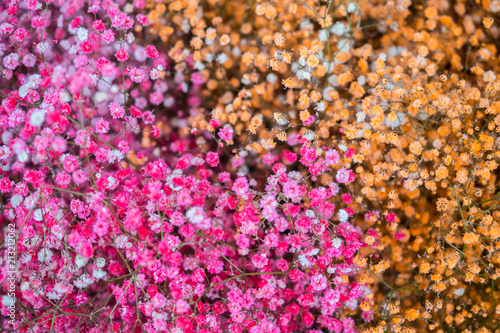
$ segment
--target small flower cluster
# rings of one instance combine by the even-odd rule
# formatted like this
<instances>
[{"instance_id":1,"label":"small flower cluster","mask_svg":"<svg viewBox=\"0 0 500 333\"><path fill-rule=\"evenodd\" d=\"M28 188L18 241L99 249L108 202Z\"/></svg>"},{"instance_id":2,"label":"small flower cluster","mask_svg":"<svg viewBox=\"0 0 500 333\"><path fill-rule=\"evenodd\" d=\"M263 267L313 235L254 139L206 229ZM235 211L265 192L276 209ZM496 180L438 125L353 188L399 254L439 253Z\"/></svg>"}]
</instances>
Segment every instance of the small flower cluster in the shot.
<instances>
[{"instance_id":1,"label":"small flower cluster","mask_svg":"<svg viewBox=\"0 0 500 333\"><path fill-rule=\"evenodd\" d=\"M188 114L196 114L201 102L200 87L207 81L187 56L175 47L167 50L148 29L152 20L143 14L144 2L138 0L124 6L111 1L69 2L6 1L0 32L2 47L2 99L0 109L2 222L16 224L18 258L16 276L19 285L15 293L18 317L14 324L3 320L3 331L112 332L244 332L286 332L326 328L338 332L355 332L358 321L369 322L373 319L372 295L366 279L359 276L369 260L361 251L376 252L375 231L367 244L349 187L356 178L350 162L355 151L350 149L317 146L310 132L295 136L296 153L285 149L281 155L265 154L261 167L267 170L265 179L257 179L244 162L245 156L237 155L228 161L220 141L232 143L234 130L231 126L221 126L214 141L210 130L187 130ZM6 287L9 263L2 257L0 277ZM6 314L12 297L2 296L2 313ZM330 174L326 187L313 182ZM231 37L222 35L221 44L228 44ZM215 120L210 126L220 127Z\"/></svg>"},{"instance_id":2,"label":"small flower cluster","mask_svg":"<svg viewBox=\"0 0 500 333\"><path fill-rule=\"evenodd\" d=\"M374 295L374 321L362 328L368 332L433 330L488 331L499 327L500 301L496 292L500 286L498 187L497 169L500 157L499 78L497 39L500 33L497 16L500 6L499 1L485 1L476 3L443 1L418 3L407 1L381 3L376 1L261 1L247 4L214 2L196 9L210 19L197 21L192 7L176 1L148 5L155 30L167 31L165 18L174 17L174 25L183 26L182 16L198 23L191 25L192 38L180 45L189 43L196 65L207 79L202 91L203 105L190 117L195 133L208 130L221 146L232 150L233 167L243 172L262 170L276 152L285 158L284 163L295 165L310 185L327 187L332 178L338 181L350 178L344 170L338 176L310 161L299 145L300 138L307 138L313 147L338 147L346 154L355 180L348 184L356 209L365 218L357 223L366 233L366 242L376 242L382 257L371 256L364 272ZM348 218L348 213L339 211L338 219Z\"/></svg>"}]
</instances>

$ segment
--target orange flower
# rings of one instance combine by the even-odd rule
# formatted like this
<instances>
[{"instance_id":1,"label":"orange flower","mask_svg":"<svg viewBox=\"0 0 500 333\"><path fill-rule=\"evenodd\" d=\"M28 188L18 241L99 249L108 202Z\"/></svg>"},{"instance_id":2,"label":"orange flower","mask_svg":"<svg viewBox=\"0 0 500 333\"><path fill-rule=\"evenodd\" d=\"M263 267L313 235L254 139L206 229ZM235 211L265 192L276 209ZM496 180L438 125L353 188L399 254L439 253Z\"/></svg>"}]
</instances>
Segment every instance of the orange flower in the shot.
<instances>
[{"instance_id":1,"label":"orange flower","mask_svg":"<svg viewBox=\"0 0 500 333\"><path fill-rule=\"evenodd\" d=\"M492 18L484 18L483 21L482 21L486 29L490 29L494 22L494 19Z\"/></svg>"}]
</instances>

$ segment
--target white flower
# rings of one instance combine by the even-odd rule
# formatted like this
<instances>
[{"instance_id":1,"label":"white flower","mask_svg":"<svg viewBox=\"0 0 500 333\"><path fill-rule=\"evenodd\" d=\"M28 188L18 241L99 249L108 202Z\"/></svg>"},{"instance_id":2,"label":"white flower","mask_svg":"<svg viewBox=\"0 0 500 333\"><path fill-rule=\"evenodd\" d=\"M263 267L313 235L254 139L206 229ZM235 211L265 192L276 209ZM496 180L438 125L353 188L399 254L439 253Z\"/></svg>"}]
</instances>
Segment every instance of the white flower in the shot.
<instances>
[{"instance_id":1,"label":"white flower","mask_svg":"<svg viewBox=\"0 0 500 333\"><path fill-rule=\"evenodd\" d=\"M281 279L277 281L277 286L282 289L285 289L286 287L286 283L282 280Z\"/></svg>"},{"instance_id":2,"label":"white flower","mask_svg":"<svg viewBox=\"0 0 500 333\"><path fill-rule=\"evenodd\" d=\"M307 255L312 256L316 255L318 254L320 250L317 248L315 248L311 250L307 253Z\"/></svg>"},{"instance_id":3,"label":"white flower","mask_svg":"<svg viewBox=\"0 0 500 333\"><path fill-rule=\"evenodd\" d=\"M500 11L500 2L495 0L496 1L493 1L490 5L490 10L494 13L496 13Z\"/></svg>"},{"instance_id":4,"label":"white flower","mask_svg":"<svg viewBox=\"0 0 500 333\"><path fill-rule=\"evenodd\" d=\"M109 188L113 187L116 182L116 179L114 177L110 176L106 179L108 179L108 184L107 188Z\"/></svg>"},{"instance_id":5,"label":"white flower","mask_svg":"<svg viewBox=\"0 0 500 333\"><path fill-rule=\"evenodd\" d=\"M21 291L28 291L30 288L29 282L27 281L25 281L21 283L20 288Z\"/></svg>"},{"instance_id":6,"label":"white flower","mask_svg":"<svg viewBox=\"0 0 500 333\"><path fill-rule=\"evenodd\" d=\"M110 150L108 154L107 159L109 163L114 163L123 159L123 154L118 150Z\"/></svg>"},{"instance_id":7,"label":"white flower","mask_svg":"<svg viewBox=\"0 0 500 333\"><path fill-rule=\"evenodd\" d=\"M82 27L79 27L78 29L77 36L80 41L86 41L88 38L88 30Z\"/></svg>"},{"instance_id":8,"label":"white flower","mask_svg":"<svg viewBox=\"0 0 500 333\"><path fill-rule=\"evenodd\" d=\"M26 97L30 90L30 87L29 89L28 84L25 84L21 86L18 91L21 98L22 98Z\"/></svg>"},{"instance_id":9,"label":"white flower","mask_svg":"<svg viewBox=\"0 0 500 333\"><path fill-rule=\"evenodd\" d=\"M191 157L190 164L194 166L199 166L203 164L204 163L206 162L201 158L199 157L193 157L192 159Z\"/></svg>"},{"instance_id":10,"label":"white flower","mask_svg":"<svg viewBox=\"0 0 500 333\"><path fill-rule=\"evenodd\" d=\"M13 207L16 208L22 203L23 199L23 197L19 194L15 194L11 199L10 201Z\"/></svg>"},{"instance_id":11,"label":"white flower","mask_svg":"<svg viewBox=\"0 0 500 333\"><path fill-rule=\"evenodd\" d=\"M338 217L341 222L345 222L347 221L349 217L348 213L344 209L340 209L338 213Z\"/></svg>"},{"instance_id":12,"label":"white flower","mask_svg":"<svg viewBox=\"0 0 500 333\"><path fill-rule=\"evenodd\" d=\"M454 293L457 296L462 296L464 293L465 289L463 288L459 288L455 290Z\"/></svg>"},{"instance_id":13,"label":"white flower","mask_svg":"<svg viewBox=\"0 0 500 333\"><path fill-rule=\"evenodd\" d=\"M33 89L37 89L41 83L42 81L41 76L38 74L34 74L29 76L28 81L26 84L29 88Z\"/></svg>"},{"instance_id":14,"label":"white flower","mask_svg":"<svg viewBox=\"0 0 500 333\"><path fill-rule=\"evenodd\" d=\"M93 282L91 278L86 274L84 274L78 279L74 282L75 287L82 289L86 287L92 283Z\"/></svg>"},{"instance_id":15,"label":"white flower","mask_svg":"<svg viewBox=\"0 0 500 333\"><path fill-rule=\"evenodd\" d=\"M46 297L52 300L59 300L61 298L61 294L57 293L55 290L51 290L53 291L50 291L46 293Z\"/></svg>"},{"instance_id":16,"label":"white flower","mask_svg":"<svg viewBox=\"0 0 500 333\"><path fill-rule=\"evenodd\" d=\"M324 102L322 101L320 102L316 105L315 110L319 112L323 112L325 110L326 106Z\"/></svg>"},{"instance_id":17,"label":"white flower","mask_svg":"<svg viewBox=\"0 0 500 333\"><path fill-rule=\"evenodd\" d=\"M50 260L53 255L53 254L49 249L45 248L43 248L38 254L38 260L41 262L46 262L50 261Z\"/></svg>"},{"instance_id":18,"label":"white flower","mask_svg":"<svg viewBox=\"0 0 500 333\"><path fill-rule=\"evenodd\" d=\"M11 132L7 131L6 131L2 133L2 141L4 144L8 144L13 137L13 135ZM0 159L2 159L6 151L5 148L7 148L10 152L10 150L8 147L4 146L1 147L0 148Z\"/></svg>"},{"instance_id":19,"label":"white flower","mask_svg":"<svg viewBox=\"0 0 500 333\"><path fill-rule=\"evenodd\" d=\"M20 262L25 264L31 262L32 258L32 256L33 255L24 253L21 255Z\"/></svg>"},{"instance_id":20,"label":"white flower","mask_svg":"<svg viewBox=\"0 0 500 333\"><path fill-rule=\"evenodd\" d=\"M328 37L327 32L325 29L321 29L318 34L318 37L321 42L326 42Z\"/></svg>"},{"instance_id":21,"label":"white flower","mask_svg":"<svg viewBox=\"0 0 500 333\"><path fill-rule=\"evenodd\" d=\"M30 124L35 127L41 127L45 120L45 115L46 111L42 109L35 109L31 115L30 120Z\"/></svg>"},{"instance_id":22,"label":"white flower","mask_svg":"<svg viewBox=\"0 0 500 333\"><path fill-rule=\"evenodd\" d=\"M97 279L98 280L106 276L107 274L106 272L100 269L94 269L93 272L93 277Z\"/></svg>"},{"instance_id":23,"label":"white flower","mask_svg":"<svg viewBox=\"0 0 500 333\"><path fill-rule=\"evenodd\" d=\"M33 194L34 195L29 196L25 198L24 203L25 208L29 210L33 208L35 204L38 200L37 196Z\"/></svg>"},{"instance_id":24,"label":"white flower","mask_svg":"<svg viewBox=\"0 0 500 333\"><path fill-rule=\"evenodd\" d=\"M40 53L44 53L47 49L47 44L45 42L41 42L37 44L37 48Z\"/></svg>"},{"instance_id":25,"label":"white flower","mask_svg":"<svg viewBox=\"0 0 500 333\"><path fill-rule=\"evenodd\" d=\"M97 258L96 261L96 266L100 267L98 268L103 268L106 262L107 261L103 258Z\"/></svg>"},{"instance_id":26,"label":"white flower","mask_svg":"<svg viewBox=\"0 0 500 333\"><path fill-rule=\"evenodd\" d=\"M308 209L306 212L306 216L310 218L314 218L315 216L315 212L312 210Z\"/></svg>"},{"instance_id":27,"label":"white flower","mask_svg":"<svg viewBox=\"0 0 500 333\"><path fill-rule=\"evenodd\" d=\"M85 258L79 254L77 254L75 258L75 265L79 268L81 268L87 264L88 260L89 259Z\"/></svg>"},{"instance_id":28,"label":"white flower","mask_svg":"<svg viewBox=\"0 0 500 333\"><path fill-rule=\"evenodd\" d=\"M42 209L36 209L33 214L33 218L37 221L39 221L39 222L43 220L43 213Z\"/></svg>"},{"instance_id":29,"label":"white flower","mask_svg":"<svg viewBox=\"0 0 500 333\"><path fill-rule=\"evenodd\" d=\"M205 56L205 61L209 63L210 63L214 60L215 56L215 55L211 53L207 53Z\"/></svg>"},{"instance_id":30,"label":"white flower","mask_svg":"<svg viewBox=\"0 0 500 333\"><path fill-rule=\"evenodd\" d=\"M333 247L338 248L342 245L342 239L338 238L334 238L333 240L332 238L332 243Z\"/></svg>"},{"instance_id":31,"label":"white flower","mask_svg":"<svg viewBox=\"0 0 500 333\"><path fill-rule=\"evenodd\" d=\"M314 139L315 135L313 131L309 130L307 130L305 134L303 136L306 140L311 141Z\"/></svg>"},{"instance_id":32,"label":"white flower","mask_svg":"<svg viewBox=\"0 0 500 333\"><path fill-rule=\"evenodd\" d=\"M22 151L17 154L17 158L19 162L23 163L27 161L29 157L28 153L26 151Z\"/></svg>"},{"instance_id":33,"label":"white flower","mask_svg":"<svg viewBox=\"0 0 500 333\"><path fill-rule=\"evenodd\" d=\"M266 76L266 80L270 83L274 83L276 82L278 78L277 77L274 73L270 73Z\"/></svg>"},{"instance_id":34,"label":"white flower","mask_svg":"<svg viewBox=\"0 0 500 333\"><path fill-rule=\"evenodd\" d=\"M342 36L347 30L346 26L342 23L341 22L337 22L331 29L331 32L336 35L338 36Z\"/></svg>"},{"instance_id":35,"label":"white flower","mask_svg":"<svg viewBox=\"0 0 500 333\"><path fill-rule=\"evenodd\" d=\"M300 80L310 80L311 78L311 73L308 72L304 70L298 70L296 74L297 78Z\"/></svg>"},{"instance_id":36,"label":"white flower","mask_svg":"<svg viewBox=\"0 0 500 333\"><path fill-rule=\"evenodd\" d=\"M69 290L69 285L64 284L60 282L58 283L56 283L55 287L54 285L54 290L61 294L63 293L67 293Z\"/></svg>"},{"instance_id":37,"label":"white flower","mask_svg":"<svg viewBox=\"0 0 500 333\"><path fill-rule=\"evenodd\" d=\"M298 260L301 265L305 268L311 267L312 266L310 261L307 259L306 255L302 254L298 256Z\"/></svg>"},{"instance_id":38,"label":"white flower","mask_svg":"<svg viewBox=\"0 0 500 333\"><path fill-rule=\"evenodd\" d=\"M0 160L4 160L8 158L11 154L12 153L11 149L7 146L3 146L1 147L0 148Z\"/></svg>"},{"instance_id":39,"label":"white flower","mask_svg":"<svg viewBox=\"0 0 500 333\"><path fill-rule=\"evenodd\" d=\"M217 62L219 62L221 64L225 64L227 62L228 58L226 54L225 53L221 53L217 58Z\"/></svg>"},{"instance_id":40,"label":"white flower","mask_svg":"<svg viewBox=\"0 0 500 333\"><path fill-rule=\"evenodd\" d=\"M154 68L150 70L150 74L149 74L151 79L154 80L158 79L159 77L159 71L155 68Z\"/></svg>"},{"instance_id":41,"label":"white flower","mask_svg":"<svg viewBox=\"0 0 500 333\"><path fill-rule=\"evenodd\" d=\"M7 307L13 303L15 303L16 299L15 297L13 298L6 295L2 295L2 305L6 306Z\"/></svg>"},{"instance_id":42,"label":"white flower","mask_svg":"<svg viewBox=\"0 0 500 333\"><path fill-rule=\"evenodd\" d=\"M360 111L356 113L357 122L360 123L364 122L366 115L364 112Z\"/></svg>"},{"instance_id":43,"label":"white flower","mask_svg":"<svg viewBox=\"0 0 500 333\"><path fill-rule=\"evenodd\" d=\"M202 222L204 220L205 216L205 214L202 208L200 207L191 207L186 214L186 216L190 222L194 224L198 224Z\"/></svg>"}]
</instances>

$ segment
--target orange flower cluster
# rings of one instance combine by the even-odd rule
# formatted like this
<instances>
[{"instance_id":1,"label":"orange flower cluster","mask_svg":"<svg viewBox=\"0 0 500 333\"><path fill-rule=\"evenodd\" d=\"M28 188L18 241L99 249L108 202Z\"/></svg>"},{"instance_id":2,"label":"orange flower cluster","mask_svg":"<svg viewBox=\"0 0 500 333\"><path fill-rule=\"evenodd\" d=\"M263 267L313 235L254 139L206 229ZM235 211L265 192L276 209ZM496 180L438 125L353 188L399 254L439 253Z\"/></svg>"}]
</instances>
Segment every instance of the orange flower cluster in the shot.
<instances>
[{"instance_id":1,"label":"orange flower cluster","mask_svg":"<svg viewBox=\"0 0 500 333\"><path fill-rule=\"evenodd\" d=\"M202 102L191 114L186 132L210 131L229 157L254 159L256 170L263 170L261 161L268 152L299 151L290 142L301 136L311 136L316 147L338 147L343 150L354 149L355 153L348 163L357 173L356 181L349 186L355 200L351 207L359 210L387 212L358 218L357 225L365 229L374 228L378 234L377 240L369 235L365 241L379 251L376 256L371 249L355 260L365 272L359 282L372 288L371 299L357 306L374 311L374 321L361 325L363 332L497 332L500 324L500 200L498 169L500 154L500 65L498 54L500 0L448 1L307 0L205 1L170 0L162 2L148 0L149 18L155 23L149 31L162 37L177 72L189 67L199 69L205 81L200 92ZM331 177L324 174L309 181L317 186L327 185ZM232 140L218 136L219 127L234 130Z\"/></svg>"}]
</instances>

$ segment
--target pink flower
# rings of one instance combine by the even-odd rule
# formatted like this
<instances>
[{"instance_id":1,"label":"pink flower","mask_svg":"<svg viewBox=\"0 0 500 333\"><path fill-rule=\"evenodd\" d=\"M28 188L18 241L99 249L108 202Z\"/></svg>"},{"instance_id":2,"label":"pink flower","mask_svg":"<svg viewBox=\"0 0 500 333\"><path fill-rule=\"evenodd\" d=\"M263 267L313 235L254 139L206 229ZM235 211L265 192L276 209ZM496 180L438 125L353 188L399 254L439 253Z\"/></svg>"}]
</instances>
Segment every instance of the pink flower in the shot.
<instances>
[{"instance_id":1,"label":"pink flower","mask_svg":"<svg viewBox=\"0 0 500 333\"><path fill-rule=\"evenodd\" d=\"M221 139L224 140L228 140L226 141L232 140L233 132L233 131L232 127L228 125L219 130L218 134Z\"/></svg>"},{"instance_id":2,"label":"pink flower","mask_svg":"<svg viewBox=\"0 0 500 333\"><path fill-rule=\"evenodd\" d=\"M136 17L138 22L142 25L144 26L148 25L149 21L149 20L146 16L142 14L138 14ZM137 5L136 7L138 7Z\"/></svg>"},{"instance_id":3,"label":"pink flower","mask_svg":"<svg viewBox=\"0 0 500 333\"><path fill-rule=\"evenodd\" d=\"M242 196L246 194L249 189L249 185L247 179L244 177L238 177L235 181L231 189L234 191L237 196Z\"/></svg>"},{"instance_id":4,"label":"pink flower","mask_svg":"<svg viewBox=\"0 0 500 333\"><path fill-rule=\"evenodd\" d=\"M92 25L93 25L93 28L100 32L104 31L105 27L105 24L101 21L103 20L95 20Z\"/></svg>"},{"instance_id":5,"label":"pink flower","mask_svg":"<svg viewBox=\"0 0 500 333\"><path fill-rule=\"evenodd\" d=\"M345 193L341 195L341 199L344 203L349 204L353 203L352 198L349 193Z\"/></svg>"},{"instance_id":6,"label":"pink flower","mask_svg":"<svg viewBox=\"0 0 500 333\"><path fill-rule=\"evenodd\" d=\"M219 163L219 156L217 153L213 152L208 152L206 158L206 162L212 167L216 167Z\"/></svg>"},{"instance_id":7,"label":"pink flower","mask_svg":"<svg viewBox=\"0 0 500 333\"><path fill-rule=\"evenodd\" d=\"M300 150L301 157L300 162L306 166L315 161L317 157L317 154L315 150L312 146L308 147L307 146L303 146Z\"/></svg>"},{"instance_id":8,"label":"pink flower","mask_svg":"<svg viewBox=\"0 0 500 333\"><path fill-rule=\"evenodd\" d=\"M103 32L102 37L106 44L110 44L114 42L115 38L115 35L113 31L109 29Z\"/></svg>"},{"instance_id":9,"label":"pink flower","mask_svg":"<svg viewBox=\"0 0 500 333\"><path fill-rule=\"evenodd\" d=\"M283 185L283 193L285 196L286 197L290 199L293 199L300 195L300 186L294 181L289 181Z\"/></svg>"},{"instance_id":10,"label":"pink flower","mask_svg":"<svg viewBox=\"0 0 500 333\"><path fill-rule=\"evenodd\" d=\"M296 225L298 230L303 233L308 233L311 225L311 222L309 218L305 216L302 217L296 221Z\"/></svg>"},{"instance_id":11,"label":"pink flower","mask_svg":"<svg viewBox=\"0 0 500 333\"><path fill-rule=\"evenodd\" d=\"M318 274L313 275L311 279L310 288L311 289L310 292L316 292L321 291L327 288L328 286L328 282L325 276L317 273Z\"/></svg>"},{"instance_id":12,"label":"pink flower","mask_svg":"<svg viewBox=\"0 0 500 333\"><path fill-rule=\"evenodd\" d=\"M94 252L94 250L90 242L84 240L80 245L78 252L79 253L85 258L90 258L93 256Z\"/></svg>"},{"instance_id":13,"label":"pink flower","mask_svg":"<svg viewBox=\"0 0 500 333\"><path fill-rule=\"evenodd\" d=\"M79 49L81 53L86 54L91 54L93 51L93 44L88 40L86 40L79 45Z\"/></svg>"},{"instance_id":14,"label":"pink flower","mask_svg":"<svg viewBox=\"0 0 500 333\"><path fill-rule=\"evenodd\" d=\"M313 325L314 321L314 316L309 312L307 312L302 315L302 318L304 325L308 327Z\"/></svg>"},{"instance_id":15,"label":"pink flower","mask_svg":"<svg viewBox=\"0 0 500 333\"><path fill-rule=\"evenodd\" d=\"M16 69L19 64L19 56L15 53L10 53L10 54L5 57L4 56L3 62L5 67L12 70Z\"/></svg>"},{"instance_id":16,"label":"pink flower","mask_svg":"<svg viewBox=\"0 0 500 333\"><path fill-rule=\"evenodd\" d=\"M327 165L334 165L338 163L340 157L337 151L333 149L329 149L325 154L325 160Z\"/></svg>"},{"instance_id":17,"label":"pink flower","mask_svg":"<svg viewBox=\"0 0 500 333\"><path fill-rule=\"evenodd\" d=\"M34 16L31 22L33 27L37 29L40 29L44 27L45 25L45 19L41 16Z\"/></svg>"},{"instance_id":18,"label":"pink flower","mask_svg":"<svg viewBox=\"0 0 500 333\"><path fill-rule=\"evenodd\" d=\"M102 118L99 118L96 122L95 126L96 130L97 133L101 133L103 134L108 133L109 129L110 129L109 124L109 122L108 122Z\"/></svg>"},{"instance_id":19,"label":"pink flower","mask_svg":"<svg viewBox=\"0 0 500 333\"><path fill-rule=\"evenodd\" d=\"M143 216L141 210L137 208L133 208L129 210L128 210L124 219L123 223L126 229L127 230L131 232L136 232L138 228L142 225Z\"/></svg>"},{"instance_id":20,"label":"pink flower","mask_svg":"<svg viewBox=\"0 0 500 333\"><path fill-rule=\"evenodd\" d=\"M151 111L147 111L142 113L141 117L144 122L144 123L148 124L152 124L154 122L155 118L155 117Z\"/></svg>"},{"instance_id":21,"label":"pink flower","mask_svg":"<svg viewBox=\"0 0 500 333\"><path fill-rule=\"evenodd\" d=\"M280 271L287 271L289 266L287 261L283 259L279 259L276 263L276 268Z\"/></svg>"},{"instance_id":22,"label":"pink flower","mask_svg":"<svg viewBox=\"0 0 500 333\"><path fill-rule=\"evenodd\" d=\"M66 157L65 155L63 162L63 166L66 171L70 173L74 172L78 167L79 165L77 157L76 157L72 155L67 155Z\"/></svg>"},{"instance_id":23,"label":"pink flower","mask_svg":"<svg viewBox=\"0 0 500 333\"><path fill-rule=\"evenodd\" d=\"M265 267L268 263L269 260L268 259L263 252L252 257L252 262L256 268L261 268Z\"/></svg>"},{"instance_id":24,"label":"pink flower","mask_svg":"<svg viewBox=\"0 0 500 333\"><path fill-rule=\"evenodd\" d=\"M191 82L193 82L193 84L200 85L206 82L206 80L204 76L200 73L193 73L191 76Z\"/></svg>"},{"instance_id":25,"label":"pink flower","mask_svg":"<svg viewBox=\"0 0 500 333\"><path fill-rule=\"evenodd\" d=\"M219 181L223 183L224 183L228 182L231 178L231 175L227 172L221 172L218 177L219 177Z\"/></svg>"},{"instance_id":26,"label":"pink flower","mask_svg":"<svg viewBox=\"0 0 500 333\"><path fill-rule=\"evenodd\" d=\"M143 70L135 67L131 69L129 73L130 78L133 82L140 83L145 79L145 74Z\"/></svg>"},{"instance_id":27,"label":"pink flower","mask_svg":"<svg viewBox=\"0 0 500 333\"><path fill-rule=\"evenodd\" d=\"M387 221L392 223L396 222L396 214L393 212L391 212L385 216Z\"/></svg>"},{"instance_id":28,"label":"pink flower","mask_svg":"<svg viewBox=\"0 0 500 333\"><path fill-rule=\"evenodd\" d=\"M347 183L349 179L350 174L348 170L344 167L343 167L339 170L338 171L336 177L336 181L340 183Z\"/></svg>"},{"instance_id":29,"label":"pink flower","mask_svg":"<svg viewBox=\"0 0 500 333\"><path fill-rule=\"evenodd\" d=\"M296 154L289 151L290 150L286 150L282 152L282 157L285 163L293 163L297 160L297 156Z\"/></svg>"},{"instance_id":30,"label":"pink flower","mask_svg":"<svg viewBox=\"0 0 500 333\"><path fill-rule=\"evenodd\" d=\"M77 171L73 172L73 181L77 184L83 184L88 178L84 170L75 170Z\"/></svg>"},{"instance_id":31,"label":"pink flower","mask_svg":"<svg viewBox=\"0 0 500 333\"><path fill-rule=\"evenodd\" d=\"M71 181L71 176L64 172L60 172L62 173L58 173L55 180L58 187L65 188L67 188Z\"/></svg>"},{"instance_id":32,"label":"pink flower","mask_svg":"<svg viewBox=\"0 0 500 333\"><path fill-rule=\"evenodd\" d=\"M154 59L158 58L159 54L159 53L155 47L156 46L150 45L149 44L146 48L146 53L148 57Z\"/></svg>"},{"instance_id":33,"label":"pink flower","mask_svg":"<svg viewBox=\"0 0 500 333\"><path fill-rule=\"evenodd\" d=\"M176 313L181 314L186 313L189 309L189 305L186 300L181 299L176 302L175 307Z\"/></svg>"},{"instance_id":34,"label":"pink flower","mask_svg":"<svg viewBox=\"0 0 500 333\"><path fill-rule=\"evenodd\" d=\"M405 238L407 236L401 231L399 230L395 233L394 237L395 239L400 240Z\"/></svg>"},{"instance_id":35,"label":"pink flower","mask_svg":"<svg viewBox=\"0 0 500 333\"><path fill-rule=\"evenodd\" d=\"M129 58L129 54L127 50L123 49L119 49L115 54L115 56L119 62L124 62Z\"/></svg>"},{"instance_id":36,"label":"pink flower","mask_svg":"<svg viewBox=\"0 0 500 333\"><path fill-rule=\"evenodd\" d=\"M125 111L123 107L117 103L115 102L111 102L108 106L108 108L113 118L114 119L118 119L123 118L124 114L125 116Z\"/></svg>"}]
</instances>

